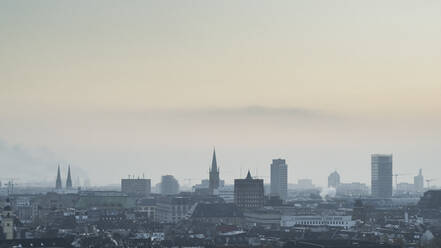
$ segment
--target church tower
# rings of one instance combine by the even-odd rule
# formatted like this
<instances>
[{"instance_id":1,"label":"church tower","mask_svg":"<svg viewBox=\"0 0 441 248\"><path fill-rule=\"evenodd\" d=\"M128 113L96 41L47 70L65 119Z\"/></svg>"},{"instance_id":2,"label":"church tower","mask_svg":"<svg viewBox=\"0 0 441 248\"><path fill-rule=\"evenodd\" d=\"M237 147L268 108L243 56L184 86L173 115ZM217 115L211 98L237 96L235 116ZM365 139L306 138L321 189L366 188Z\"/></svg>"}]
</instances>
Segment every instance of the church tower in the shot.
<instances>
[{"instance_id":1,"label":"church tower","mask_svg":"<svg viewBox=\"0 0 441 248\"><path fill-rule=\"evenodd\" d=\"M209 190L210 194L213 194L215 190L219 188L220 181L219 176L219 170L217 166L217 163L215 150L214 148L211 167L209 171Z\"/></svg>"},{"instance_id":2,"label":"church tower","mask_svg":"<svg viewBox=\"0 0 441 248\"><path fill-rule=\"evenodd\" d=\"M57 177L56 181L56 185L55 189L57 190L61 190L62 188L61 176L60 171L60 166L58 165Z\"/></svg>"},{"instance_id":3,"label":"church tower","mask_svg":"<svg viewBox=\"0 0 441 248\"><path fill-rule=\"evenodd\" d=\"M2 212L2 223L1 223L5 239L8 240L14 239L14 219L15 217L11 208L9 198L6 201L7 203Z\"/></svg>"},{"instance_id":4,"label":"church tower","mask_svg":"<svg viewBox=\"0 0 441 248\"><path fill-rule=\"evenodd\" d=\"M66 183L66 189L68 190L72 189L72 181L71 177L70 164L68 167L68 171Z\"/></svg>"}]
</instances>

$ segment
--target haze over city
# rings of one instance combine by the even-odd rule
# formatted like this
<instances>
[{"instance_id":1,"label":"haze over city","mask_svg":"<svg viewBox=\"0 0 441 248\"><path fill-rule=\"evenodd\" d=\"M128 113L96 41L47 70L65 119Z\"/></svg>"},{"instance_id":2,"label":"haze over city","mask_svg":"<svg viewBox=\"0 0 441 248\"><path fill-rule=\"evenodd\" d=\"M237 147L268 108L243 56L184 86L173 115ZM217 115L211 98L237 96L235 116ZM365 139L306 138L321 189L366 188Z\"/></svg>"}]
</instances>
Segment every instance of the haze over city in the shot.
<instances>
[{"instance_id":1,"label":"haze over city","mask_svg":"<svg viewBox=\"0 0 441 248\"><path fill-rule=\"evenodd\" d=\"M0 1L0 163L3 178L15 177L21 182L54 182L58 163L64 171L71 164L74 178L89 179L93 185L119 184L121 177L145 174L154 183L159 182L162 175L173 174L182 184L186 178L205 179L211 164L212 151L215 146L222 179L231 184L234 178L244 177L247 170L269 182L269 165L274 158L284 158L289 166L288 182L293 183L302 178L311 178L316 185L326 186L328 174L335 170L339 171L343 181L370 183L370 154L385 153L394 155L394 173L410 173L399 179L410 183L421 167L426 175L440 174L441 74L441 28L440 1L388 1L234 1L134 1L130 4L120 1Z\"/></svg>"}]
</instances>

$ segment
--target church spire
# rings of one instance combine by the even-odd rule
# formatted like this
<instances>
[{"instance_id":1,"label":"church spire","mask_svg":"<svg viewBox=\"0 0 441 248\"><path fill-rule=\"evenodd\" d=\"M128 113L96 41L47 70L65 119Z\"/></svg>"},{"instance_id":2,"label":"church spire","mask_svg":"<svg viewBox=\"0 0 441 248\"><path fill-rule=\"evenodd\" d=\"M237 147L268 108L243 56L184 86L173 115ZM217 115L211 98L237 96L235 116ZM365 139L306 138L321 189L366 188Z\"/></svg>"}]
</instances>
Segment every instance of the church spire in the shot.
<instances>
[{"instance_id":1,"label":"church spire","mask_svg":"<svg viewBox=\"0 0 441 248\"><path fill-rule=\"evenodd\" d=\"M249 172L249 169L247 174L246 179L251 180L252 179L250 171Z\"/></svg>"},{"instance_id":2,"label":"church spire","mask_svg":"<svg viewBox=\"0 0 441 248\"><path fill-rule=\"evenodd\" d=\"M213 151L212 163L211 167L211 171L217 172L218 171L217 164L216 156L215 147Z\"/></svg>"},{"instance_id":3,"label":"church spire","mask_svg":"<svg viewBox=\"0 0 441 248\"><path fill-rule=\"evenodd\" d=\"M71 189L72 187L72 181L71 177L70 164L68 167L68 171L66 183L66 189Z\"/></svg>"},{"instance_id":4,"label":"church spire","mask_svg":"<svg viewBox=\"0 0 441 248\"><path fill-rule=\"evenodd\" d=\"M60 190L62 189L62 185L60 171L60 166L58 165L57 175L56 184L56 190Z\"/></svg>"}]
</instances>

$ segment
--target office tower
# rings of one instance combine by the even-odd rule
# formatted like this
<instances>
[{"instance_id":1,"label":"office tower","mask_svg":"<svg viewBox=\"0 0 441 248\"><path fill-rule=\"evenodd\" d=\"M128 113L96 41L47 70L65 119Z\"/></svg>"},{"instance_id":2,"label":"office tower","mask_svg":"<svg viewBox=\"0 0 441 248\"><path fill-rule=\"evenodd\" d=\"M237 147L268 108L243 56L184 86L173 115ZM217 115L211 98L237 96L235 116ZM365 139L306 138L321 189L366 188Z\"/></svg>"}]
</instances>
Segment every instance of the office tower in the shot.
<instances>
[{"instance_id":1,"label":"office tower","mask_svg":"<svg viewBox=\"0 0 441 248\"><path fill-rule=\"evenodd\" d=\"M66 189L72 189L72 181L71 177L70 164L68 167L68 171L66 183Z\"/></svg>"},{"instance_id":2,"label":"office tower","mask_svg":"<svg viewBox=\"0 0 441 248\"><path fill-rule=\"evenodd\" d=\"M424 190L424 178L422 174L422 169L419 169L419 173L418 175L414 177L414 183L415 191L418 192L423 192Z\"/></svg>"},{"instance_id":3,"label":"office tower","mask_svg":"<svg viewBox=\"0 0 441 248\"><path fill-rule=\"evenodd\" d=\"M121 179L121 191L126 194L130 196L141 197L145 197L150 195L151 191L151 180L149 179L137 178L139 179L132 178L128 178L130 179Z\"/></svg>"},{"instance_id":4,"label":"office tower","mask_svg":"<svg viewBox=\"0 0 441 248\"><path fill-rule=\"evenodd\" d=\"M287 198L287 190L288 182L287 178L288 172L286 161L283 159L274 159L272 160L271 169L271 182L270 180L271 188L271 195L274 196L279 196L282 200L286 200Z\"/></svg>"},{"instance_id":5,"label":"office tower","mask_svg":"<svg viewBox=\"0 0 441 248\"><path fill-rule=\"evenodd\" d=\"M234 179L234 201L237 206L241 208L258 208L263 207L264 203L264 192L263 179L253 179L249 171L245 179Z\"/></svg>"},{"instance_id":6,"label":"office tower","mask_svg":"<svg viewBox=\"0 0 441 248\"><path fill-rule=\"evenodd\" d=\"M171 175L163 175L162 178L160 188L160 193L164 195L169 195L178 194L179 192L179 184L177 180Z\"/></svg>"},{"instance_id":7,"label":"office tower","mask_svg":"<svg viewBox=\"0 0 441 248\"><path fill-rule=\"evenodd\" d=\"M393 168L392 165L392 155L373 154L371 157L371 178L372 196L380 198L388 198L392 197L392 182L393 184L392 175Z\"/></svg>"},{"instance_id":8,"label":"office tower","mask_svg":"<svg viewBox=\"0 0 441 248\"><path fill-rule=\"evenodd\" d=\"M62 184L60 170L60 166L58 165L57 175L56 182L56 190L61 190L62 188Z\"/></svg>"},{"instance_id":9,"label":"office tower","mask_svg":"<svg viewBox=\"0 0 441 248\"><path fill-rule=\"evenodd\" d=\"M213 152L211 168L209 170L209 190L210 194L213 194L215 190L217 190L219 187L219 181L220 183L219 174L219 170L217 166L217 163L215 149Z\"/></svg>"},{"instance_id":10,"label":"office tower","mask_svg":"<svg viewBox=\"0 0 441 248\"><path fill-rule=\"evenodd\" d=\"M337 188L340 183L340 176L338 172L336 171L335 171L329 175L328 178L328 187L330 187Z\"/></svg>"}]
</instances>

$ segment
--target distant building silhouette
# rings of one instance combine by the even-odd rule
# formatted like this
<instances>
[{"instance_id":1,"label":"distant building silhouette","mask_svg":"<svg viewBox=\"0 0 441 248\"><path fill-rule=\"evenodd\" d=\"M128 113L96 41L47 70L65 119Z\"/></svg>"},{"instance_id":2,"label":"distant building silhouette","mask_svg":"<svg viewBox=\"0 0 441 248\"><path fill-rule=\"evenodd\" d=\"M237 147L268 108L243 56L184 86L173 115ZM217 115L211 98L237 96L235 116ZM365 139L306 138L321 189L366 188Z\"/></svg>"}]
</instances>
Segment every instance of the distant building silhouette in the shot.
<instances>
[{"instance_id":1,"label":"distant building silhouette","mask_svg":"<svg viewBox=\"0 0 441 248\"><path fill-rule=\"evenodd\" d=\"M217 166L216 153L214 148L213 153L211 168L209 170L209 190L210 194L213 194L215 190L217 190L219 187L220 180L219 175L219 170Z\"/></svg>"},{"instance_id":2,"label":"distant building silhouette","mask_svg":"<svg viewBox=\"0 0 441 248\"><path fill-rule=\"evenodd\" d=\"M60 171L60 167L58 164L57 176L56 180L56 184L55 189L57 190L61 190L62 188L62 184Z\"/></svg>"},{"instance_id":3,"label":"distant building silhouette","mask_svg":"<svg viewBox=\"0 0 441 248\"><path fill-rule=\"evenodd\" d=\"M160 187L160 193L164 195L169 195L178 194L179 192L179 184L177 180L171 175L165 175L163 176L162 177Z\"/></svg>"},{"instance_id":4,"label":"distant building silhouette","mask_svg":"<svg viewBox=\"0 0 441 248\"><path fill-rule=\"evenodd\" d=\"M270 180L271 188L271 195L274 196L279 196L282 200L286 200L287 198L288 180L288 170L286 162L284 159L274 159L272 160L271 169L271 182Z\"/></svg>"},{"instance_id":5,"label":"distant building silhouette","mask_svg":"<svg viewBox=\"0 0 441 248\"><path fill-rule=\"evenodd\" d=\"M149 179L137 178L139 179L132 178L128 178L130 179L121 179L121 191L124 193L128 194L129 196L144 197L149 196L151 192L151 180Z\"/></svg>"},{"instance_id":6,"label":"distant building silhouette","mask_svg":"<svg viewBox=\"0 0 441 248\"><path fill-rule=\"evenodd\" d=\"M264 190L263 179L253 179L249 171L248 171L246 179L234 179L234 201L237 206L241 208L258 208L263 207L264 203Z\"/></svg>"},{"instance_id":7,"label":"distant building silhouette","mask_svg":"<svg viewBox=\"0 0 441 248\"><path fill-rule=\"evenodd\" d=\"M422 174L422 169L419 169L419 173L418 175L414 177L414 183L415 191L418 192L423 192L424 190L424 178Z\"/></svg>"},{"instance_id":8,"label":"distant building silhouette","mask_svg":"<svg viewBox=\"0 0 441 248\"><path fill-rule=\"evenodd\" d=\"M70 164L68 167L68 172L66 182L66 189L68 190L72 189L72 182L71 175Z\"/></svg>"},{"instance_id":9,"label":"distant building silhouette","mask_svg":"<svg viewBox=\"0 0 441 248\"><path fill-rule=\"evenodd\" d=\"M392 175L393 168L392 161L392 155L373 154L371 157L371 182L372 196L380 198L392 198L392 193L393 182Z\"/></svg>"},{"instance_id":10,"label":"distant building silhouette","mask_svg":"<svg viewBox=\"0 0 441 248\"><path fill-rule=\"evenodd\" d=\"M336 171L332 172L328 177L328 187L330 187L337 188L340 183L340 176L338 172Z\"/></svg>"}]
</instances>

